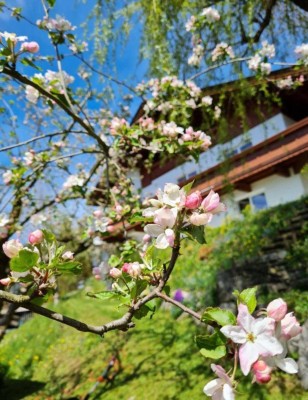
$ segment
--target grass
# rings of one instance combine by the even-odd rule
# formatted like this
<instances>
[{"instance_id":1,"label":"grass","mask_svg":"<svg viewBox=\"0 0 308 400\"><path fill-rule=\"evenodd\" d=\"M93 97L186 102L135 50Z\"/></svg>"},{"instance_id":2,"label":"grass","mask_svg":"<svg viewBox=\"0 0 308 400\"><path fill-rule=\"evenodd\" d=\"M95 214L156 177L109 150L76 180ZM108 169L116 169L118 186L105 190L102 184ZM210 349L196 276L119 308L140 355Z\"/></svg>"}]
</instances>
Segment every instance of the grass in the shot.
<instances>
[{"instance_id":1,"label":"grass","mask_svg":"<svg viewBox=\"0 0 308 400\"><path fill-rule=\"evenodd\" d=\"M81 400L92 387L115 351L119 351L123 368L110 387L106 388L104 384L99 384L96 390L89 399L120 400L197 400L205 399L202 389L205 383L212 378L210 370L210 362L201 356L194 342L194 335L201 328L194 324L191 318L182 315L175 321L172 309L158 311L152 319L146 318L141 322L136 320L136 328L126 333L120 332L109 332L104 339L91 334L84 334L39 316L34 317L19 329L8 333L2 343L0 353L0 363L6 372L0 391L0 398L13 400L24 399L40 400L44 399L57 400L77 398ZM81 318L88 322L100 324L118 316L116 305L85 297L85 291L98 289L99 282L90 282L91 287L82 292L75 293L68 300L60 301L57 310L73 317ZM270 384L264 387L254 385L250 391L249 378L238 387L238 398L243 400L254 399L300 400L308 399L301 390L297 378L279 373Z\"/></svg>"}]
</instances>

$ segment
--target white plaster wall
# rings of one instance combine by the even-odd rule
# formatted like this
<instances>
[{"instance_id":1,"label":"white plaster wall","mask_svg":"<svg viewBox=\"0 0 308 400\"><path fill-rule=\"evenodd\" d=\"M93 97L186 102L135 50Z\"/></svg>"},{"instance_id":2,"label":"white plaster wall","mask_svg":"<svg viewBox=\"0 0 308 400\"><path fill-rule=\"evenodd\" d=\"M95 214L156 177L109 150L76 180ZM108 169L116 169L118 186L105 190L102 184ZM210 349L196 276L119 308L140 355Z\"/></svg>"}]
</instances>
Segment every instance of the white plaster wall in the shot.
<instances>
[{"instance_id":1,"label":"white plaster wall","mask_svg":"<svg viewBox=\"0 0 308 400\"><path fill-rule=\"evenodd\" d=\"M248 197L251 197L257 194L264 193L267 201L268 207L272 207L300 199L303 195L308 194L308 176L306 183L306 188L303 181L303 176L300 174L294 174L292 173L290 177L285 177L275 174L251 184L252 192L245 192L238 190L236 190L230 194L222 196L221 201L225 203L227 207L227 212L215 216L209 225L214 227L219 226L224 220L228 216L232 218L240 218L242 215L239 210L238 205L238 201Z\"/></svg>"},{"instance_id":2,"label":"white plaster wall","mask_svg":"<svg viewBox=\"0 0 308 400\"><path fill-rule=\"evenodd\" d=\"M284 130L294 122L289 118L280 113L256 126L243 134L238 136L225 144L213 146L207 151L201 154L198 163L194 161L188 161L152 181L150 185L143 189L142 193L142 197L152 196L156 193L157 189L164 186L164 184L168 182L177 183L179 178L183 176L187 178L202 172L220 163L224 158L224 152L234 149L237 153L241 152L240 148L249 140L253 146Z\"/></svg>"}]
</instances>

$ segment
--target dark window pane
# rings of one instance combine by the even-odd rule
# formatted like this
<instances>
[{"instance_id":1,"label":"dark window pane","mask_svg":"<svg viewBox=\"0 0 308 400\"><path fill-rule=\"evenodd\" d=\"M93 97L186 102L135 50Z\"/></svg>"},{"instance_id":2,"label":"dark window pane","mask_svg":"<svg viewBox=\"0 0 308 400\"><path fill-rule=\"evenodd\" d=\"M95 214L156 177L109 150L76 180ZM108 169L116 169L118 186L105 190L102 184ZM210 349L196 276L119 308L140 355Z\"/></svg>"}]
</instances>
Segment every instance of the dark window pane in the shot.
<instances>
[{"instance_id":1,"label":"dark window pane","mask_svg":"<svg viewBox=\"0 0 308 400\"><path fill-rule=\"evenodd\" d=\"M251 141L246 142L243 146L240 147L240 151L243 151L252 146L252 145Z\"/></svg>"},{"instance_id":2,"label":"dark window pane","mask_svg":"<svg viewBox=\"0 0 308 400\"><path fill-rule=\"evenodd\" d=\"M239 207L240 211L243 211L247 205L250 205L249 198L246 198L238 202Z\"/></svg>"},{"instance_id":3,"label":"dark window pane","mask_svg":"<svg viewBox=\"0 0 308 400\"><path fill-rule=\"evenodd\" d=\"M266 194L263 193L259 194L254 196L253 195L251 199L254 209L259 210L267 208L268 206L265 195Z\"/></svg>"}]
</instances>

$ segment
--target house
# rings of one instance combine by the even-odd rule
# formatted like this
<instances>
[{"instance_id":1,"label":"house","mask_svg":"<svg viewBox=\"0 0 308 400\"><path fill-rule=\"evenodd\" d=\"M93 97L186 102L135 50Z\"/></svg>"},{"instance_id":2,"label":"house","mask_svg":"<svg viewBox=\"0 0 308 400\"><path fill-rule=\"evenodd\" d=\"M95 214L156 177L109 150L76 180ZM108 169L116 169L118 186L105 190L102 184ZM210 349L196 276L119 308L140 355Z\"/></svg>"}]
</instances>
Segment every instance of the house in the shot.
<instances>
[{"instance_id":1,"label":"house","mask_svg":"<svg viewBox=\"0 0 308 400\"><path fill-rule=\"evenodd\" d=\"M245 105L247 120L244 127L233 114L235 105L228 104L226 118L229 123L228 132L223 141L215 140L215 131L211 133L213 144L207 151L201 154L199 162L191 161L180 163L178 159L171 159L163 164L158 160L150 171L140 168L142 197L154 196L157 189L163 187L165 183L170 182L183 185L194 179L194 190L200 190L204 196L211 188L219 193L223 202L227 204L229 214L233 216L239 216L244 208L249 205L255 210L271 207L298 199L308 194L308 173L303 173L303 169L308 160L308 84L307 79L303 84L295 89L284 89L278 91L276 86L272 84L272 89L279 98L279 103L268 103L266 99L257 105L254 98L247 98ZM225 96L229 102L232 94L236 95L236 86L232 82L206 89L205 94L210 94L214 97L222 90L229 92L230 96ZM274 71L270 76L271 80L281 79L295 72L291 70ZM226 215L215 216L211 224L217 227ZM197 127L201 125L200 116L196 113L192 120ZM140 109L134 120L140 119Z\"/></svg>"}]
</instances>

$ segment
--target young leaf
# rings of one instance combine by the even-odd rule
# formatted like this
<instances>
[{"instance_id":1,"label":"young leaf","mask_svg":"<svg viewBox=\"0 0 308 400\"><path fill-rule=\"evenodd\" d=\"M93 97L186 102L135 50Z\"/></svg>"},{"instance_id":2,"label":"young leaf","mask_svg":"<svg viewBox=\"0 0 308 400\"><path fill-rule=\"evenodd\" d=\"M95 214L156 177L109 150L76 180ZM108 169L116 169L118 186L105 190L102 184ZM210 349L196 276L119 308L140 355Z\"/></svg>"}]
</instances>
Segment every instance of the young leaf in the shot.
<instances>
[{"instance_id":1,"label":"young leaf","mask_svg":"<svg viewBox=\"0 0 308 400\"><path fill-rule=\"evenodd\" d=\"M57 268L58 271L63 272L79 273L81 270L81 265L79 262L75 261L69 261L61 263L55 265L54 267Z\"/></svg>"},{"instance_id":2,"label":"young leaf","mask_svg":"<svg viewBox=\"0 0 308 400\"><path fill-rule=\"evenodd\" d=\"M141 306L140 309L135 312L134 317L139 320L143 318L151 311L150 307L146 306L148 305L145 305L145 304Z\"/></svg>"},{"instance_id":3,"label":"young leaf","mask_svg":"<svg viewBox=\"0 0 308 400\"><path fill-rule=\"evenodd\" d=\"M19 272L24 272L32 268L38 262L39 256L37 253L27 250L20 250L17 256L11 259L10 264L10 268L12 271Z\"/></svg>"},{"instance_id":4,"label":"young leaf","mask_svg":"<svg viewBox=\"0 0 308 400\"><path fill-rule=\"evenodd\" d=\"M108 258L108 263L110 266L111 267L115 267L119 266L120 262L121 264L121 259L115 255L111 255L109 259Z\"/></svg>"},{"instance_id":5,"label":"young leaf","mask_svg":"<svg viewBox=\"0 0 308 400\"><path fill-rule=\"evenodd\" d=\"M200 226L190 225L182 230L187 235L193 240L201 244L205 244L206 242L205 235L205 231L204 226Z\"/></svg>"},{"instance_id":6,"label":"young leaf","mask_svg":"<svg viewBox=\"0 0 308 400\"><path fill-rule=\"evenodd\" d=\"M56 242L56 238L54 234L48 231L43 229L42 232L43 230L44 235L44 239L45 239L47 243L51 244L55 242Z\"/></svg>"},{"instance_id":7,"label":"young leaf","mask_svg":"<svg viewBox=\"0 0 308 400\"><path fill-rule=\"evenodd\" d=\"M195 341L197 345L200 349L204 348L210 350L210 349L214 349L219 346L221 346L225 344L227 340L225 336L219 331L214 331L216 332L211 335L198 335L195 337Z\"/></svg>"},{"instance_id":8,"label":"young leaf","mask_svg":"<svg viewBox=\"0 0 308 400\"><path fill-rule=\"evenodd\" d=\"M145 290L147 286L147 282L142 280L137 280L134 286L132 287L131 292L131 298L134 299L138 297L139 297L140 294Z\"/></svg>"},{"instance_id":9,"label":"young leaf","mask_svg":"<svg viewBox=\"0 0 308 400\"><path fill-rule=\"evenodd\" d=\"M101 300L117 299L121 299L122 300L125 295L119 292L109 291L101 291L103 292L95 293L89 292L88 291L87 296Z\"/></svg>"},{"instance_id":10,"label":"young leaf","mask_svg":"<svg viewBox=\"0 0 308 400\"><path fill-rule=\"evenodd\" d=\"M238 303L241 303L247 305L249 312L252 313L255 309L257 305L256 293L257 289L258 288L250 288L243 290L240 294L238 291L234 291L233 293L237 298Z\"/></svg>"},{"instance_id":11,"label":"young leaf","mask_svg":"<svg viewBox=\"0 0 308 400\"><path fill-rule=\"evenodd\" d=\"M201 320L204 322L211 324L211 322L215 322L220 325L222 326L227 325L232 325L236 323L236 317L231 311L222 309L217 307L217 308L210 307L205 310L205 311L202 316Z\"/></svg>"},{"instance_id":12,"label":"young leaf","mask_svg":"<svg viewBox=\"0 0 308 400\"><path fill-rule=\"evenodd\" d=\"M184 190L185 194L188 194L192 188L193 184L194 184L194 180L193 180L181 188Z\"/></svg>"},{"instance_id":13,"label":"young leaf","mask_svg":"<svg viewBox=\"0 0 308 400\"><path fill-rule=\"evenodd\" d=\"M226 354L226 347L224 346L219 346L214 349L208 349L202 348L200 351L200 352L204 357L214 359L219 359L225 356Z\"/></svg>"}]
</instances>

